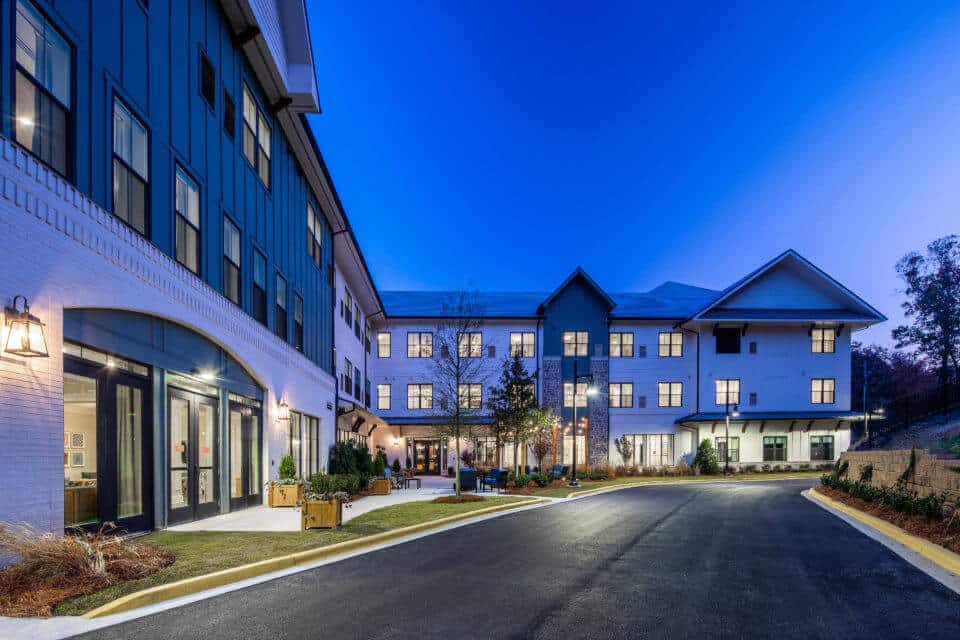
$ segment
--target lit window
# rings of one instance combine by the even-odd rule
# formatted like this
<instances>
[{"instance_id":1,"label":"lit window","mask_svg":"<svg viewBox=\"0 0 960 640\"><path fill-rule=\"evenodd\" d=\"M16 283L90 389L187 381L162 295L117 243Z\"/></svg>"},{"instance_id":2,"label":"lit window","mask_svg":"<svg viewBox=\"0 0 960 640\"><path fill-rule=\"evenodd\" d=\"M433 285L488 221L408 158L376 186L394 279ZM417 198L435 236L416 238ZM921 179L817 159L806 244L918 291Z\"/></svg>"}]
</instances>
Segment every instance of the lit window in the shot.
<instances>
[{"instance_id":1,"label":"lit window","mask_svg":"<svg viewBox=\"0 0 960 640\"><path fill-rule=\"evenodd\" d=\"M458 350L460 358L478 358L482 357L482 333L478 332L463 333L458 335Z\"/></svg>"},{"instance_id":2,"label":"lit window","mask_svg":"<svg viewBox=\"0 0 960 640\"><path fill-rule=\"evenodd\" d=\"M835 379L818 379L816 378L811 380L811 402L814 404L831 404L835 403Z\"/></svg>"},{"instance_id":3,"label":"lit window","mask_svg":"<svg viewBox=\"0 0 960 640\"><path fill-rule=\"evenodd\" d=\"M633 383L609 383L609 408L629 408L633 407Z\"/></svg>"},{"instance_id":4,"label":"lit window","mask_svg":"<svg viewBox=\"0 0 960 640\"><path fill-rule=\"evenodd\" d=\"M582 331L568 331L563 333L562 339L563 341L563 356L588 356L588 332Z\"/></svg>"},{"instance_id":5,"label":"lit window","mask_svg":"<svg viewBox=\"0 0 960 640\"><path fill-rule=\"evenodd\" d=\"M17 142L43 162L62 175L68 176L68 123L70 118L72 79L71 47L59 32L44 18L31 2L21 0L17 2L16 21L16 59L14 113L14 136Z\"/></svg>"},{"instance_id":6,"label":"lit window","mask_svg":"<svg viewBox=\"0 0 960 640\"><path fill-rule=\"evenodd\" d=\"M255 169L264 185L269 188L270 184L270 154L271 130L248 88L244 86L243 105L244 129L244 153L248 161Z\"/></svg>"},{"instance_id":7,"label":"lit window","mask_svg":"<svg viewBox=\"0 0 960 640\"><path fill-rule=\"evenodd\" d=\"M811 332L811 348L813 353L834 353L836 341L836 329L832 328L814 328Z\"/></svg>"},{"instance_id":8,"label":"lit window","mask_svg":"<svg viewBox=\"0 0 960 640\"><path fill-rule=\"evenodd\" d=\"M433 354L432 349L432 333L428 332L411 332L407 334L407 354L408 358L431 358Z\"/></svg>"},{"instance_id":9,"label":"lit window","mask_svg":"<svg viewBox=\"0 0 960 640\"><path fill-rule=\"evenodd\" d=\"M480 409L482 406L482 384L468 383L470 384L458 384L458 391L459 407L465 409Z\"/></svg>"},{"instance_id":10,"label":"lit window","mask_svg":"<svg viewBox=\"0 0 960 640\"><path fill-rule=\"evenodd\" d=\"M119 100L115 100L113 118L113 200L114 214L142 235L147 235L148 227L148 136L146 128Z\"/></svg>"},{"instance_id":11,"label":"lit window","mask_svg":"<svg viewBox=\"0 0 960 640\"><path fill-rule=\"evenodd\" d=\"M715 382L715 401L718 406L733 405L738 405L740 401L740 379L717 379Z\"/></svg>"},{"instance_id":12,"label":"lit window","mask_svg":"<svg viewBox=\"0 0 960 640\"><path fill-rule=\"evenodd\" d=\"M176 172L175 207L176 211L176 232L175 245L177 261L192 272L199 274L200 262L200 210L199 189L197 185L185 172L181 167L177 165Z\"/></svg>"},{"instance_id":13,"label":"lit window","mask_svg":"<svg viewBox=\"0 0 960 640\"><path fill-rule=\"evenodd\" d=\"M574 399L574 387L572 382L563 382L563 407L573 407ZM582 382L576 384L576 397L577 407L587 407L587 383Z\"/></svg>"},{"instance_id":14,"label":"lit window","mask_svg":"<svg viewBox=\"0 0 960 640\"><path fill-rule=\"evenodd\" d=\"M388 332L379 332L377 336L378 352L378 357L383 358L389 358L391 354L391 334Z\"/></svg>"},{"instance_id":15,"label":"lit window","mask_svg":"<svg viewBox=\"0 0 960 640\"><path fill-rule=\"evenodd\" d=\"M391 407L391 384L377 384L377 406L378 410L389 410Z\"/></svg>"},{"instance_id":16,"label":"lit window","mask_svg":"<svg viewBox=\"0 0 960 640\"><path fill-rule=\"evenodd\" d=\"M433 403L433 389L432 384L426 384L421 383L417 384L407 384L407 409L432 409Z\"/></svg>"},{"instance_id":17,"label":"lit window","mask_svg":"<svg viewBox=\"0 0 960 640\"><path fill-rule=\"evenodd\" d=\"M535 356L535 334L532 332L511 332L509 336L509 351L510 357L514 357L519 356L525 358L531 358Z\"/></svg>"},{"instance_id":18,"label":"lit window","mask_svg":"<svg viewBox=\"0 0 960 640\"><path fill-rule=\"evenodd\" d=\"M682 406L682 382L658 382L658 407L678 407Z\"/></svg>"},{"instance_id":19,"label":"lit window","mask_svg":"<svg viewBox=\"0 0 960 640\"><path fill-rule=\"evenodd\" d=\"M682 357L683 353L683 336L682 332L659 332L658 352L660 357Z\"/></svg>"},{"instance_id":20,"label":"lit window","mask_svg":"<svg viewBox=\"0 0 960 640\"><path fill-rule=\"evenodd\" d=\"M627 332L611 332L609 335L609 347L610 357L615 358L632 358L634 354L634 337L633 333Z\"/></svg>"}]
</instances>

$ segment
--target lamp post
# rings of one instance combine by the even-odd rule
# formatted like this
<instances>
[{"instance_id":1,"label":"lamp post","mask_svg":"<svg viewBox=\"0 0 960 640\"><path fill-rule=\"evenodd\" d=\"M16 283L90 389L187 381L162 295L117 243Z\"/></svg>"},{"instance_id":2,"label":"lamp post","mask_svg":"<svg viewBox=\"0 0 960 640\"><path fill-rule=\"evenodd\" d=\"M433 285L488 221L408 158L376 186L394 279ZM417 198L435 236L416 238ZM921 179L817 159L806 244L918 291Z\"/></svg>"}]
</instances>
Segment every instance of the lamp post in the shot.
<instances>
[{"instance_id":1,"label":"lamp post","mask_svg":"<svg viewBox=\"0 0 960 640\"><path fill-rule=\"evenodd\" d=\"M731 412L731 405L729 402L729 397L725 403L725 430L724 453L724 476L728 476L731 475L729 464L729 451L730 441L729 436L730 420L731 416L738 417L739 415L737 404L732 405L733 409Z\"/></svg>"},{"instance_id":2,"label":"lamp post","mask_svg":"<svg viewBox=\"0 0 960 640\"><path fill-rule=\"evenodd\" d=\"M589 383L593 381L593 374L588 374L578 375L577 368L577 360L574 358L573 367L573 408L572 437L573 445L572 449L573 457L570 487L579 487L576 473L577 457L577 415L578 397L579 395L577 390L578 384L581 380ZM595 390L588 388L584 396L589 396L595 394Z\"/></svg>"}]
</instances>

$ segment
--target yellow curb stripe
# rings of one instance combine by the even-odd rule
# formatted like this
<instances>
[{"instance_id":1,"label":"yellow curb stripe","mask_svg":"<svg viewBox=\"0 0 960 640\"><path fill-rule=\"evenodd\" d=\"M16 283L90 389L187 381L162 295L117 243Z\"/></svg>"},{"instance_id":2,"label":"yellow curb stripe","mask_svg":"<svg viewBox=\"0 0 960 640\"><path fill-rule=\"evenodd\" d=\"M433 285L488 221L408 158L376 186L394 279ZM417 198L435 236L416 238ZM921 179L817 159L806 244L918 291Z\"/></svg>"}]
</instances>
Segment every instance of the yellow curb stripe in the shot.
<instances>
[{"instance_id":1,"label":"yellow curb stripe","mask_svg":"<svg viewBox=\"0 0 960 640\"><path fill-rule=\"evenodd\" d=\"M771 477L756 477L742 478L730 477L686 479L688 480L679 479L662 481L643 481L611 486L577 491L567 494L567 498L579 497L641 486L658 486L688 484L726 482L744 482L790 480L801 479L810 479L819 477L822 473L811 473L803 475L799 474L793 475L779 475Z\"/></svg>"},{"instance_id":2,"label":"yellow curb stripe","mask_svg":"<svg viewBox=\"0 0 960 640\"><path fill-rule=\"evenodd\" d=\"M337 555L357 550L468 519L517 508L545 504L551 501L544 499L521 499L517 502L494 506L454 515L331 545L256 562L141 590L121 597L83 614L83 618L91 619L118 613L223 586L228 584L314 562Z\"/></svg>"},{"instance_id":3,"label":"yellow curb stripe","mask_svg":"<svg viewBox=\"0 0 960 640\"><path fill-rule=\"evenodd\" d=\"M920 555L945 570L960 577L960 555L925 539L914 535L887 521L835 500L813 489L806 494L811 498L843 513L892 539Z\"/></svg>"}]
</instances>

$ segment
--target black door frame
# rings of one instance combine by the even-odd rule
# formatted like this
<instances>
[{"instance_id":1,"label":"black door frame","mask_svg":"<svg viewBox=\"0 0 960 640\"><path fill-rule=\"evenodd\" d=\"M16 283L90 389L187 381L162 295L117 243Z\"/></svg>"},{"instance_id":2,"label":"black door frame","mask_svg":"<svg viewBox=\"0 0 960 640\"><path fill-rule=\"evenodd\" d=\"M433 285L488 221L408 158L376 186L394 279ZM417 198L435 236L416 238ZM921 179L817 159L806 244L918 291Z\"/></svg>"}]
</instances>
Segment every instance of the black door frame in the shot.
<instances>
[{"instance_id":1,"label":"black door frame","mask_svg":"<svg viewBox=\"0 0 960 640\"><path fill-rule=\"evenodd\" d=\"M244 495L237 497L232 497L232 487L230 491L230 507L232 511L262 504L262 489L258 484L255 488L257 493L249 493L250 479L251 453L249 443L254 437L259 444L258 451L262 458L262 436L263 432L262 411L241 402L230 400L228 406L228 438L231 448L233 435L230 420L231 414L235 411L239 411L241 418L241 483L244 488ZM232 449L228 456L228 476L232 482L233 478L232 459ZM254 415L258 416L256 432L251 439L250 432L253 428L252 424ZM258 459L255 464L261 464Z\"/></svg>"},{"instance_id":2,"label":"black door frame","mask_svg":"<svg viewBox=\"0 0 960 640\"><path fill-rule=\"evenodd\" d=\"M172 405L174 398L188 402L188 457L187 461L189 506L173 509L169 506L172 493L171 476L172 460L167 461L166 479L167 489L167 525L197 520L220 514L220 456L219 447L220 441L219 400L215 397L173 387L167 387L167 407L166 444L168 453L172 451L172 430L169 425L172 418ZM199 489L199 408L201 404L209 405L213 411L213 441L212 446L213 500L202 505L198 503Z\"/></svg>"},{"instance_id":3,"label":"black door frame","mask_svg":"<svg viewBox=\"0 0 960 640\"><path fill-rule=\"evenodd\" d=\"M444 469L444 448L442 439L430 438L415 438L412 442L412 460L413 468L416 469L418 459L416 447L418 442L426 444L428 456L424 459L424 471L420 473L427 475L440 475ZM436 447L437 466L435 470L431 470L430 465L429 452L431 447Z\"/></svg>"},{"instance_id":4,"label":"black door frame","mask_svg":"<svg viewBox=\"0 0 960 640\"><path fill-rule=\"evenodd\" d=\"M91 378L97 382L96 401L96 430L98 522L67 528L97 531L104 522L113 522L122 533L144 531L153 529L153 417L152 386L149 377L138 376L113 367L94 364L65 354L63 368L65 373ZM141 490L142 510L141 515L124 518L117 518L117 419L116 388L118 384L140 389L142 395Z\"/></svg>"}]
</instances>

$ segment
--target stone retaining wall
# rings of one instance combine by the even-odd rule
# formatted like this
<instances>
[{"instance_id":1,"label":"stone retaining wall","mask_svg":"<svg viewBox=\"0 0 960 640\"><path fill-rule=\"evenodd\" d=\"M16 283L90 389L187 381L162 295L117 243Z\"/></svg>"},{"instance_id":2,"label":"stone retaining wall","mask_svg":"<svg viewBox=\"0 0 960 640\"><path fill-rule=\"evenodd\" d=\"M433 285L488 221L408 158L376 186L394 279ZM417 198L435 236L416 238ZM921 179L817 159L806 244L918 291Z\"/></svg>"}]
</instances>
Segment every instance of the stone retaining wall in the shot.
<instances>
[{"instance_id":1,"label":"stone retaining wall","mask_svg":"<svg viewBox=\"0 0 960 640\"><path fill-rule=\"evenodd\" d=\"M946 493L950 502L960 505L960 470L960 460L942 460L921 449L915 449L916 461L913 474L905 483L906 487L922 496L935 492ZM847 478L858 481L862 467L873 464L873 472L870 484L874 486L894 486L910 465L911 450L898 450L894 451L845 452L841 454L840 461L848 461L849 467Z\"/></svg>"}]
</instances>

